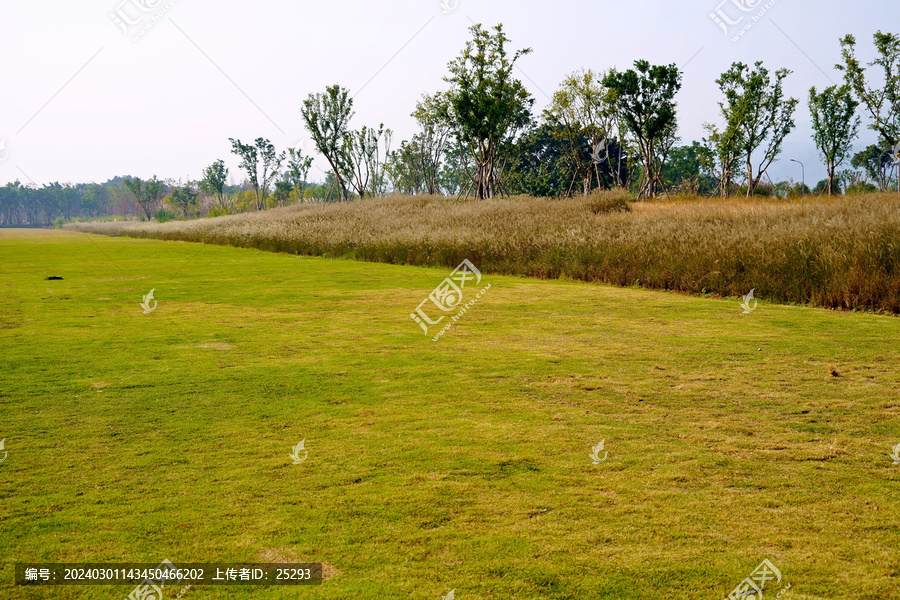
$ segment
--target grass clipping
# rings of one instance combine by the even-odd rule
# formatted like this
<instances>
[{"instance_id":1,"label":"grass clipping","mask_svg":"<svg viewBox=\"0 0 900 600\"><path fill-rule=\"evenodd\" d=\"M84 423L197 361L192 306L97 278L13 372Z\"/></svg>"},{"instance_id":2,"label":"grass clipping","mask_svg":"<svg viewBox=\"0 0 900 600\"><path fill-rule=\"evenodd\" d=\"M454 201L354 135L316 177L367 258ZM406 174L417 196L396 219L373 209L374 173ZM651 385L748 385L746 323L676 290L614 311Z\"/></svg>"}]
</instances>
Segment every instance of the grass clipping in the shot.
<instances>
[{"instance_id":1,"label":"grass clipping","mask_svg":"<svg viewBox=\"0 0 900 600\"><path fill-rule=\"evenodd\" d=\"M545 278L566 278L726 296L742 296L754 287L758 298L828 307L900 312L900 194L873 194L799 201L767 199L683 199L633 203L621 189L564 199L518 197L462 202L437 196L391 196L345 203L303 204L266 211L190 221L86 223L73 224L66 227L102 233L232 245L272 251L390 263L453 267L467 257L484 272Z\"/></svg>"}]
</instances>

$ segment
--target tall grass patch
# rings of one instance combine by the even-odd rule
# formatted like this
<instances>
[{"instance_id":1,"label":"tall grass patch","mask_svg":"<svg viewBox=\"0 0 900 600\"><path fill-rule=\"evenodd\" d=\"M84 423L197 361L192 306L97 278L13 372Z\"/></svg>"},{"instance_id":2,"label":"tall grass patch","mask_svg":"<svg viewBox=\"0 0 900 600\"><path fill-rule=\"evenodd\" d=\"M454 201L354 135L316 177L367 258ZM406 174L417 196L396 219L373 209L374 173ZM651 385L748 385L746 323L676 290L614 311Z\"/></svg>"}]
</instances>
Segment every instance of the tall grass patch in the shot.
<instances>
[{"instance_id":1,"label":"tall grass patch","mask_svg":"<svg viewBox=\"0 0 900 600\"><path fill-rule=\"evenodd\" d=\"M345 203L300 205L258 212L184 222L154 223L123 222L70 224L65 226L94 232L231 245L307 255L337 257L386 263L452 267L468 257L484 272L544 278L568 278L613 284L739 297L755 287L757 296L779 302L900 313L900 197L896 194L865 194L832 199L779 200L770 198L721 200L698 198L632 203L623 192L612 191L570 199L515 197L467 203L435 196L396 196Z\"/></svg>"}]
</instances>

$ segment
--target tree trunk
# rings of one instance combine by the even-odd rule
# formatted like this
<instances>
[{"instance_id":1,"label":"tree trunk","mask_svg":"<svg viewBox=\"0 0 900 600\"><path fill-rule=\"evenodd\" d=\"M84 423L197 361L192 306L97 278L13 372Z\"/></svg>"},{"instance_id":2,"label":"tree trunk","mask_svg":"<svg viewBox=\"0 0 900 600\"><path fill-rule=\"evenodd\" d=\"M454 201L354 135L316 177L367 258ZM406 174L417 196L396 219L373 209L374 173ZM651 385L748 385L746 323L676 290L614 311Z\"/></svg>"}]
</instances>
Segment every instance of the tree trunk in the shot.
<instances>
[{"instance_id":1,"label":"tree trunk","mask_svg":"<svg viewBox=\"0 0 900 600\"><path fill-rule=\"evenodd\" d=\"M647 183L647 198L653 198L656 196L656 178L653 170L652 159L652 155L648 152L645 158L645 179Z\"/></svg>"},{"instance_id":2,"label":"tree trunk","mask_svg":"<svg viewBox=\"0 0 900 600\"><path fill-rule=\"evenodd\" d=\"M492 160L489 158L482 162L478 163L476 169L475 196L476 200L488 199L495 197L494 174L494 165Z\"/></svg>"},{"instance_id":3,"label":"tree trunk","mask_svg":"<svg viewBox=\"0 0 900 600\"><path fill-rule=\"evenodd\" d=\"M753 168L748 155L748 157L746 164L747 170L747 184L748 188L747 193L747 198L753 197L755 194L755 188L754 179L752 175Z\"/></svg>"},{"instance_id":4,"label":"tree trunk","mask_svg":"<svg viewBox=\"0 0 900 600\"><path fill-rule=\"evenodd\" d=\"M730 197L730 188L732 176L731 169L730 167L724 167L723 170L722 175L720 179L720 193L722 198L726 199Z\"/></svg>"}]
</instances>

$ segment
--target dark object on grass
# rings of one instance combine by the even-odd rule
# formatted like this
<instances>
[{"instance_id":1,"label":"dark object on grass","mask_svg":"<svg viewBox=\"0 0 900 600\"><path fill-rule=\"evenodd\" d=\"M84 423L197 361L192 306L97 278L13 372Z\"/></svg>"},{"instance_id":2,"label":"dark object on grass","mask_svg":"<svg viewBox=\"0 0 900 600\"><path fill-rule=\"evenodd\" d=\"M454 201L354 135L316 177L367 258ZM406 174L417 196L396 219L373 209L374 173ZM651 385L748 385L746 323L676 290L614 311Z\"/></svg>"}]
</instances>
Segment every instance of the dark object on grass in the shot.
<instances>
[{"instance_id":1,"label":"dark object on grass","mask_svg":"<svg viewBox=\"0 0 900 600\"><path fill-rule=\"evenodd\" d=\"M63 277L61 276L50 276L45 279L47 280L63 280Z\"/></svg>"}]
</instances>

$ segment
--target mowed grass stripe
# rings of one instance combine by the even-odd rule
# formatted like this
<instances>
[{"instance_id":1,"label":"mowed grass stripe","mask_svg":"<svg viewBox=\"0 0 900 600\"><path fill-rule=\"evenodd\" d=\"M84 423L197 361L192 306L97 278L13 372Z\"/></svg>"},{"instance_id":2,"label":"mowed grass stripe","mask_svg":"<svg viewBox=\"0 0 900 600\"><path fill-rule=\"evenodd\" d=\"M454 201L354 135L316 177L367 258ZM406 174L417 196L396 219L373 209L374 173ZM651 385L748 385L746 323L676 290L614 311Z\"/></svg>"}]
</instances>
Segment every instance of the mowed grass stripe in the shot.
<instances>
[{"instance_id":1,"label":"mowed grass stripe","mask_svg":"<svg viewBox=\"0 0 900 600\"><path fill-rule=\"evenodd\" d=\"M457 598L603 598L724 597L766 557L780 568L794 598L897 597L900 470L886 454L900 441L900 381L896 350L900 324L897 318L759 303L758 310L744 316L737 302L562 281L540 281L485 275L492 289L435 343L408 316L449 271L272 254L247 249L53 232L0 232L0 433L10 457L0 465L2 598L122 598L130 587L16 588L10 584L15 561L323 561L331 579L315 588L194 588L187 593L196 598L438 598L455 588ZM287 454L303 438L310 458L295 466ZM587 454L603 438L610 457L594 466ZM147 316L138 305L152 287L159 305Z\"/></svg>"}]
</instances>

